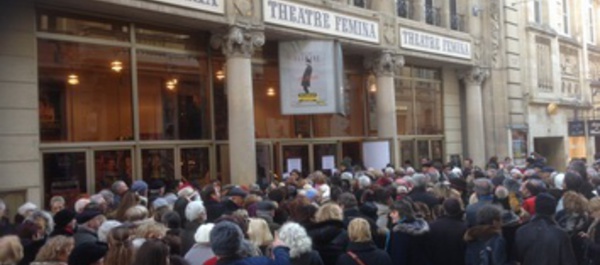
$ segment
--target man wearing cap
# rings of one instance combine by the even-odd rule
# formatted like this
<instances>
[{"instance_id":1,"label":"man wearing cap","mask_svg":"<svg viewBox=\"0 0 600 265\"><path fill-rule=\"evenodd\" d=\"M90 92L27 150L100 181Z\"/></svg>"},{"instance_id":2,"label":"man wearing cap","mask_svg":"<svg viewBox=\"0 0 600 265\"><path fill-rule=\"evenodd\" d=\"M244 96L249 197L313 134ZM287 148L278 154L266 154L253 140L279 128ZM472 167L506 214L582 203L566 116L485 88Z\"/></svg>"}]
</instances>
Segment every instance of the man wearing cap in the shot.
<instances>
[{"instance_id":1,"label":"man wearing cap","mask_svg":"<svg viewBox=\"0 0 600 265\"><path fill-rule=\"evenodd\" d=\"M53 237L58 235L69 236L73 236L75 231L75 212L68 209L64 209L59 211L55 214L53 218L55 225L50 237Z\"/></svg>"},{"instance_id":2,"label":"man wearing cap","mask_svg":"<svg viewBox=\"0 0 600 265\"><path fill-rule=\"evenodd\" d=\"M223 202L224 206L225 209L224 214L231 214L237 210L238 210L243 208L244 200L247 195L245 191L238 187L235 187L230 190L228 194L227 193L228 198L227 200Z\"/></svg>"},{"instance_id":3,"label":"man wearing cap","mask_svg":"<svg viewBox=\"0 0 600 265\"><path fill-rule=\"evenodd\" d=\"M463 237L467 229L466 223L463 219L464 212L460 200L453 198L448 198L443 203L444 215L440 217L430 225L430 231L426 240L429 244L430 253L429 258L430 264L434 265L455 264L465 264L465 257L466 245Z\"/></svg>"},{"instance_id":4,"label":"man wearing cap","mask_svg":"<svg viewBox=\"0 0 600 265\"><path fill-rule=\"evenodd\" d=\"M532 220L517 230L515 240L518 261L523 265L566 265L577 264L572 247L569 235L557 225L554 219L557 203L556 199L551 195L547 193L541 193L536 197L535 206L536 214Z\"/></svg>"},{"instance_id":5,"label":"man wearing cap","mask_svg":"<svg viewBox=\"0 0 600 265\"><path fill-rule=\"evenodd\" d=\"M276 203L272 201L261 201L257 203L257 209L256 213L257 217L262 219L266 221L269 227L270 231L274 234L281 226L278 224L274 222L275 210L276 212L277 207Z\"/></svg>"},{"instance_id":6,"label":"man wearing cap","mask_svg":"<svg viewBox=\"0 0 600 265\"><path fill-rule=\"evenodd\" d=\"M85 210L76 216L77 224L78 224L77 231L74 235L75 245L76 246L80 245L87 242L97 242L98 240L97 232L99 228L106 219L104 215L100 211L94 210Z\"/></svg>"}]
</instances>

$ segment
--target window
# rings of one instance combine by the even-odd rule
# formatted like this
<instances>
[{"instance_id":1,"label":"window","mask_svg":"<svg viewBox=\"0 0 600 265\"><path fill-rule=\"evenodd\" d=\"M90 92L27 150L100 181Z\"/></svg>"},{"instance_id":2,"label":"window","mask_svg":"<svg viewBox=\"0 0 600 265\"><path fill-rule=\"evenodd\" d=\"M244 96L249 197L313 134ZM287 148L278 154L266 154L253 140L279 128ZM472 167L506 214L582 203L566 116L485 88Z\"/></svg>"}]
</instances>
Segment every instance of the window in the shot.
<instances>
[{"instance_id":1,"label":"window","mask_svg":"<svg viewBox=\"0 0 600 265\"><path fill-rule=\"evenodd\" d=\"M95 151L94 155L95 181L95 190L99 191L103 189L110 189L113 182L118 180L122 180L129 184L132 184L132 158L130 150L103 150L101 151Z\"/></svg>"},{"instance_id":2,"label":"window","mask_svg":"<svg viewBox=\"0 0 600 265\"><path fill-rule=\"evenodd\" d=\"M551 59L551 51L550 40L542 37L536 37L536 43L537 61L536 65L537 69L537 83L539 91L544 92L552 92L553 90L552 66Z\"/></svg>"},{"instance_id":3,"label":"window","mask_svg":"<svg viewBox=\"0 0 600 265\"><path fill-rule=\"evenodd\" d=\"M425 5L426 23L432 25L440 26L441 24L441 12L439 7L434 6L433 0L425 0Z\"/></svg>"},{"instance_id":4,"label":"window","mask_svg":"<svg viewBox=\"0 0 600 265\"><path fill-rule=\"evenodd\" d=\"M450 26L452 30L465 31L465 16L461 14L458 14L458 9L456 0L450 0L449 4L450 10Z\"/></svg>"},{"instance_id":5,"label":"window","mask_svg":"<svg viewBox=\"0 0 600 265\"><path fill-rule=\"evenodd\" d=\"M534 22L539 23L541 23L542 13L542 11L541 0L535 0L533 1L534 9Z\"/></svg>"},{"instance_id":6,"label":"window","mask_svg":"<svg viewBox=\"0 0 600 265\"><path fill-rule=\"evenodd\" d=\"M442 93L440 71L432 69L415 67L404 67L399 72L395 82L396 88L396 105L397 133L400 135L439 135L443 134L443 110Z\"/></svg>"},{"instance_id":7,"label":"window","mask_svg":"<svg viewBox=\"0 0 600 265\"><path fill-rule=\"evenodd\" d=\"M569 35L570 33L570 15L569 0L562 0L562 23L563 21L562 29L561 29L564 34Z\"/></svg>"},{"instance_id":8,"label":"window","mask_svg":"<svg viewBox=\"0 0 600 265\"><path fill-rule=\"evenodd\" d=\"M594 0L588 0L588 21L589 33L588 42L592 44L595 44L596 40L595 18L595 11Z\"/></svg>"},{"instance_id":9,"label":"window","mask_svg":"<svg viewBox=\"0 0 600 265\"><path fill-rule=\"evenodd\" d=\"M408 18L413 18L411 0L397 0L396 5L397 10L397 14L399 17Z\"/></svg>"},{"instance_id":10,"label":"window","mask_svg":"<svg viewBox=\"0 0 600 265\"><path fill-rule=\"evenodd\" d=\"M66 205L73 205L80 195L87 193L87 189L86 180L87 176L86 167L86 153L77 151L75 152L47 153L43 153L43 169L44 179L45 201L49 202L51 197L58 195L64 197L67 203Z\"/></svg>"}]
</instances>

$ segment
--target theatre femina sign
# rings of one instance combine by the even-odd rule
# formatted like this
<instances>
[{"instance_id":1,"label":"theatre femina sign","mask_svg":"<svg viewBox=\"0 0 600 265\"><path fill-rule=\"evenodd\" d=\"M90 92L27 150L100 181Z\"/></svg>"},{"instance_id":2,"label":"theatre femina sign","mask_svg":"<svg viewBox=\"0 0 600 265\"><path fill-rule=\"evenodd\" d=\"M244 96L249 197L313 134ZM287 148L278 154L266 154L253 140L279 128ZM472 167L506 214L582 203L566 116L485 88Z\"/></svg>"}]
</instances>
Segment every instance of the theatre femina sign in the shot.
<instances>
[{"instance_id":1,"label":"theatre femina sign","mask_svg":"<svg viewBox=\"0 0 600 265\"><path fill-rule=\"evenodd\" d=\"M472 57L471 43L470 42L442 36L406 28L400 28L400 46L405 49L415 50L423 52L436 54L464 59L471 59Z\"/></svg>"},{"instance_id":2,"label":"theatre femina sign","mask_svg":"<svg viewBox=\"0 0 600 265\"><path fill-rule=\"evenodd\" d=\"M215 13L224 14L224 2L225 0L149 0L151 1L164 3L172 5L184 7L199 10L211 12Z\"/></svg>"},{"instance_id":3,"label":"theatre femina sign","mask_svg":"<svg viewBox=\"0 0 600 265\"><path fill-rule=\"evenodd\" d=\"M355 17L313 7L282 0L263 0L263 13L265 22L272 24L330 35L373 43L379 43L379 35L378 22Z\"/></svg>"}]
</instances>

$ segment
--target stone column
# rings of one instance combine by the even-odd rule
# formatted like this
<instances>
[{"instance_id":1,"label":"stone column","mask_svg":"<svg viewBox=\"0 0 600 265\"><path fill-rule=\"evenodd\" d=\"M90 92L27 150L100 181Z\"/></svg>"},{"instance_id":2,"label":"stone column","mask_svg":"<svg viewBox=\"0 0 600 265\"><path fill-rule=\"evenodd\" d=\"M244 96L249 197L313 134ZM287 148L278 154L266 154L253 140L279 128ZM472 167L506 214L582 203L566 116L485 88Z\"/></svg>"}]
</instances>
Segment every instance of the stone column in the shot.
<instances>
[{"instance_id":1,"label":"stone column","mask_svg":"<svg viewBox=\"0 0 600 265\"><path fill-rule=\"evenodd\" d=\"M397 135L397 127L396 110L395 93L394 74L397 68L402 67L404 63L404 58L389 51L385 51L368 58L365 62L365 66L376 74L376 83L377 87L376 96L376 105L377 123L378 137L384 138L393 139L393 150L395 161L390 161L399 167L399 159Z\"/></svg>"},{"instance_id":2,"label":"stone column","mask_svg":"<svg viewBox=\"0 0 600 265\"><path fill-rule=\"evenodd\" d=\"M474 68L467 70L461 74L461 78L465 84L466 100L467 147L468 148L466 156L472 158L474 162L474 164L483 168L485 166L486 158L485 145L484 122L482 99L482 84L489 75L489 71L479 67L474 67Z\"/></svg>"},{"instance_id":3,"label":"stone column","mask_svg":"<svg viewBox=\"0 0 600 265\"><path fill-rule=\"evenodd\" d=\"M251 65L251 58L255 48L263 45L265 41L264 32L249 27L231 26L226 34L212 36L211 43L213 47L220 47L226 58L226 83L228 107L228 114L229 150L231 182L239 185L256 183L256 153L253 96Z\"/></svg>"}]
</instances>

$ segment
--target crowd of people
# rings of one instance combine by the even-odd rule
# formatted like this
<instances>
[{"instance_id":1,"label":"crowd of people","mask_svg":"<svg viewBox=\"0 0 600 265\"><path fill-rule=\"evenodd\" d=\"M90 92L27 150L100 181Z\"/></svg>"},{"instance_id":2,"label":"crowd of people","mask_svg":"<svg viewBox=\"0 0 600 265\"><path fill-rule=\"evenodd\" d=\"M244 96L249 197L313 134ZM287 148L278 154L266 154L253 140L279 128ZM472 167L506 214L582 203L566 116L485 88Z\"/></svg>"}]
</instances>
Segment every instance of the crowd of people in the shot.
<instances>
[{"instance_id":1,"label":"crowd of people","mask_svg":"<svg viewBox=\"0 0 600 265\"><path fill-rule=\"evenodd\" d=\"M564 173L547 166L544 157L532 156L523 167L515 167L508 158L501 162L494 156L484 168L473 166L471 159L445 164L424 158L416 170L408 160L401 168L390 165L383 169L365 169L345 163L331 177L320 171L305 175L295 170L284 179L275 179L266 185L223 185L217 181L202 186L181 181L176 188L170 188L158 179L149 184L139 179L130 184L117 180L111 187L90 196L83 196L69 206L61 196L52 197L46 210L28 202L21 206L14 218L5 217L6 205L0 200L0 264L65 265L179 265L368 265L484 265L488 264L557 265L579 265L600 264L600 219L600 160L589 167L584 160L572 160Z\"/></svg>"}]
</instances>

